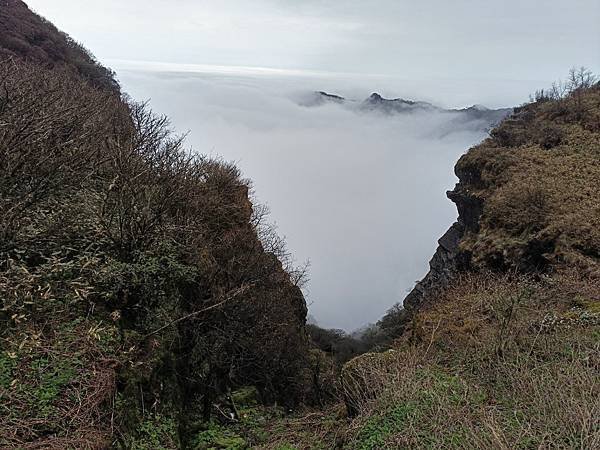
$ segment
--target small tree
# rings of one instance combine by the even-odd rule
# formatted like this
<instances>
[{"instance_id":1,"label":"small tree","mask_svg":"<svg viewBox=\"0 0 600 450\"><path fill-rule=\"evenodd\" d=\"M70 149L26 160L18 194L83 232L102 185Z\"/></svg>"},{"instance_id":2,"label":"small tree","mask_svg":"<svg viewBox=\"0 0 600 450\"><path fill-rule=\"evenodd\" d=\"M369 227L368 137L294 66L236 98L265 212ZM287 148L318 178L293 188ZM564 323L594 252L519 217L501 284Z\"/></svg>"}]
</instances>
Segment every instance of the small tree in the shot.
<instances>
[{"instance_id":1,"label":"small tree","mask_svg":"<svg viewBox=\"0 0 600 450\"><path fill-rule=\"evenodd\" d=\"M584 113L583 96L583 92L584 90L592 87L597 81L596 76L588 69L582 66L578 68L574 67L570 69L567 84L569 94L575 99L575 103L577 119L580 120Z\"/></svg>"}]
</instances>

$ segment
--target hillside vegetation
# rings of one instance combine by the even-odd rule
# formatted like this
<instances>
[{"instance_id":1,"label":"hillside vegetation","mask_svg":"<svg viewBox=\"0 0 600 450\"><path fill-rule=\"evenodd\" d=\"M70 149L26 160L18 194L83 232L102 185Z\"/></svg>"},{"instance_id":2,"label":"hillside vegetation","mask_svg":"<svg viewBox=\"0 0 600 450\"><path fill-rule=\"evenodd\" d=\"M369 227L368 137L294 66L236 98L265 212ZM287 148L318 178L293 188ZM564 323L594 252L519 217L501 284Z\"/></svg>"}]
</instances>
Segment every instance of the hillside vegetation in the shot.
<instances>
[{"instance_id":1,"label":"hillside vegetation","mask_svg":"<svg viewBox=\"0 0 600 450\"><path fill-rule=\"evenodd\" d=\"M600 92L589 72L572 72L570 84L577 87L564 97L541 96L537 102L522 107L492 132L491 137L462 157L455 168L461 182L450 196L458 205L459 210L474 204L481 209L481 217L468 228L467 234L461 243L461 249L468 254L473 265L477 267L487 266L495 269L544 270L552 266L564 264L577 268L585 273L599 275L600 241Z\"/></svg>"},{"instance_id":2,"label":"hillside vegetation","mask_svg":"<svg viewBox=\"0 0 600 450\"><path fill-rule=\"evenodd\" d=\"M113 72L99 64L91 53L65 33L61 32L52 24L43 18L31 12L25 3L20 0L3 0L0 4L0 60L15 57L48 68L61 67L73 72L95 86L117 91L119 87L115 80Z\"/></svg>"},{"instance_id":3,"label":"hillside vegetation","mask_svg":"<svg viewBox=\"0 0 600 450\"><path fill-rule=\"evenodd\" d=\"M491 132L490 137L464 155L455 166L460 182L448 195L457 205L460 217L441 241L429 274L406 310L395 306L360 342L335 331L311 330L320 348L340 361L373 345L383 352L358 355L343 366L335 389L340 402L286 421L287 430L274 433L261 449L404 449L421 448L500 449L569 448L592 449L600 447L600 245L598 238L600 210L600 87L588 71L573 71L568 82L549 92L539 92L533 102L523 106Z\"/></svg>"},{"instance_id":4,"label":"hillside vegetation","mask_svg":"<svg viewBox=\"0 0 600 450\"><path fill-rule=\"evenodd\" d=\"M171 132L167 119L151 112L146 106L123 99L112 85L90 82L89 74L73 71L72 61L51 67L32 60L29 48L0 62L0 292L0 448L165 448L192 447L215 414L236 409L231 392L250 384L264 404L277 403L289 407L312 399L308 344L305 333L306 305L298 284L300 275L289 268L283 242L264 225L264 209L254 208L249 198L249 185L232 165L196 155L183 147L183 140ZM48 37L55 36L55 28L30 13L22 21L43 25ZM14 35L28 36L28 30L2 19L2 27L14 27ZM87 54L75 48L75 64Z\"/></svg>"}]
</instances>

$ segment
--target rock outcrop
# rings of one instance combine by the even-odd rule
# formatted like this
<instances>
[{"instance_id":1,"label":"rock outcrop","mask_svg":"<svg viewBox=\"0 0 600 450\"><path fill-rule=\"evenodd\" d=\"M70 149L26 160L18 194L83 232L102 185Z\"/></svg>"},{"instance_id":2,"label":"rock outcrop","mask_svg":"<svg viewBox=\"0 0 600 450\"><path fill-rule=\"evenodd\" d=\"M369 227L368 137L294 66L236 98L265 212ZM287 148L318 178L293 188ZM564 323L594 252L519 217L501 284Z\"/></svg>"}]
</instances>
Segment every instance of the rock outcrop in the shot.
<instances>
[{"instance_id":1,"label":"rock outcrop","mask_svg":"<svg viewBox=\"0 0 600 450\"><path fill-rule=\"evenodd\" d=\"M438 241L438 246L434 255L430 261L430 270L422 280L417 283L417 284L407 296L404 301L404 307L411 312L417 310L424 303L435 293L446 287L461 267L462 260L459 249L460 240L464 234L464 225L456 221Z\"/></svg>"},{"instance_id":2,"label":"rock outcrop","mask_svg":"<svg viewBox=\"0 0 600 450\"><path fill-rule=\"evenodd\" d=\"M581 273L597 277L600 272L600 238L597 201L593 200L599 198L598 144L600 140L599 117L597 113L600 96L600 85L574 87L571 93L563 98L547 99L523 106L492 131L490 137L471 149L457 161L455 171L460 182L446 195L457 205L458 219L439 241L439 246L430 263L430 270L403 301L409 314L426 304L458 274L466 270L533 273L556 270L565 265L575 265ZM548 136L562 136L550 146ZM586 179L573 176L577 173L585 174Z\"/></svg>"}]
</instances>

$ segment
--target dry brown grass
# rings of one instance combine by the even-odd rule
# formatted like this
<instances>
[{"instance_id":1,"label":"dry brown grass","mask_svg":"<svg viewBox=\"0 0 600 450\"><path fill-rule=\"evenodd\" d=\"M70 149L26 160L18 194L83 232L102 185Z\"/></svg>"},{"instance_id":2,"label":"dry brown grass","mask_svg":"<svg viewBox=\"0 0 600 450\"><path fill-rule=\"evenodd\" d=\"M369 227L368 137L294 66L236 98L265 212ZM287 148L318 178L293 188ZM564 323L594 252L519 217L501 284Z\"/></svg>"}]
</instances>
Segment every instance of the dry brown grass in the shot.
<instances>
[{"instance_id":1,"label":"dry brown grass","mask_svg":"<svg viewBox=\"0 0 600 450\"><path fill-rule=\"evenodd\" d=\"M592 274L600 275L600 164L600 131L597 126L600 108L600 87L594 87L563 99L536 103L523 107L516 117L505 121L494 132L493 137L470 150L457 164L457 173L461 174L460 191L484 201L483 213L480 220L480 230L468 234L461 244L463 250L472 253L474 264L479 267L494 266L502 268L541 269L548 265L566 263ZM559 130L562 138L549 149L541 139L546 136L548 127Z\"/></svg>"},{"instance_id":2,"label":"dry brown grass","mask_svg":"<svg viewBox=\"0 0 600 450\"><path fill-rule=\"evenodd\" d=\"M251 447L261 450L329 450L337 448L342 448L345 436L347 423L345 407L341 404L333 404L319 411L312 410L305 412L299 412L289 417L272 421L265 429L266 438L264 443Z\"/></svg>"},{"instance_id":3,"label":"dry brown grass","mask_svg":"<svg viewBox=\"0 0 600 450\"><path fill-rule=\"evenodd\" d=\"M540 280L516 276L481 275L464 277L414 319L410 333L396 343L396 351L365 355L350 362L344 370L350 381L346 394L360 415L350 425L345 448L367 449L388 448L570 448L592 449L600 445L600 352L600 287L597 281L571 272Z\"/></svg>"}]
</instances>

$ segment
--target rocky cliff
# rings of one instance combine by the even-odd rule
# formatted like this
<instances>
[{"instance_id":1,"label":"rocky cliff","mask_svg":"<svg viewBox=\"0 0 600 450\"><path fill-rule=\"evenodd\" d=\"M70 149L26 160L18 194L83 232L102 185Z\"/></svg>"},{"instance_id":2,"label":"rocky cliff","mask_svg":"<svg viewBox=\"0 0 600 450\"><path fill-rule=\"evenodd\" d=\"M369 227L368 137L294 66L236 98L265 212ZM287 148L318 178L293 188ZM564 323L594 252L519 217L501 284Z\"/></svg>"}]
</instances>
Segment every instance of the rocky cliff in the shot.
<instances>
[{"instance_id":1,"label":"rocky cliff","mask_svg":"<svg viewBox=\"0 0 600 450\"><path fill-rule=\"evenodd\" d=\"M545 98L516 109L515 113L493 130L490 137L461 157L454 170L460 182L446 195L457 205L458 219L439 241L439 245L430 263L430 271L405 298L404 305L409 310L415 310L433 298L458 274L473 270L536 272L553 271L570 264L575 265L583 272L597 275L600 261L600 203L600 174L598 162L600 145L600 89L598 84L589 83L581 86L573 86L566 97Z\"/></svg>"}]
</instances>

